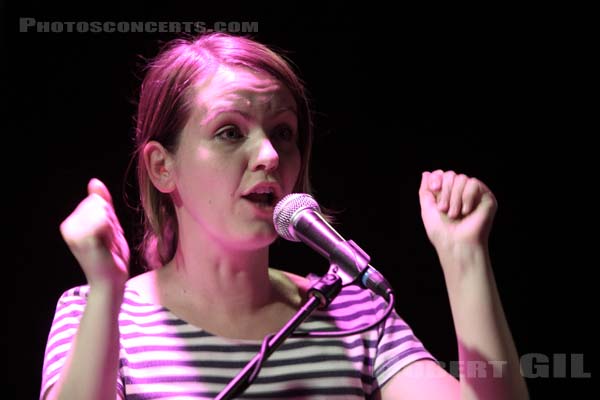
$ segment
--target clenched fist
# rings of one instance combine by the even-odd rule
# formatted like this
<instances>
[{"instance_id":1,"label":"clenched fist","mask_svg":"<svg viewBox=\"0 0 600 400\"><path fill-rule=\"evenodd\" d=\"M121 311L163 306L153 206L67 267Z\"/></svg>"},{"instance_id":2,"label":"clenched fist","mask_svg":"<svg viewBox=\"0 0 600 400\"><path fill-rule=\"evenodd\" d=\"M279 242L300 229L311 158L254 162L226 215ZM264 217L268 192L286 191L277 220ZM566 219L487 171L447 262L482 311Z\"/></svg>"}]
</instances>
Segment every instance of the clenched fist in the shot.
<instances>
[{"instance_id":1,"label":"clenched fist","mask_svg":"<svg viewBox=\"0 0 600 400\"><path fill-rule=\"evenodd\" d=\"M435 172L423 172L419 193L422 217L427 235L439 254L453 252L462 247L486 247L493 219L497 206L495 197L485 184L475 178L449 171L436 170Z\"/></svg>"},{"instance_id":2,"label":"clenched fist","mask_svg":"<svg viewBox=\"0 0 600 400\"><path fill-rule=\"evenodd\" d=\"M60 225L60 230L63 238L80 265L86 277L90 287L106 285L113 287L124 285L128 277L128 270L130 251L121 226L117 218L113 207L111 195L105 185L99 180L94 178L87 184L88 195Z\"/></svg>"}]
</instances>

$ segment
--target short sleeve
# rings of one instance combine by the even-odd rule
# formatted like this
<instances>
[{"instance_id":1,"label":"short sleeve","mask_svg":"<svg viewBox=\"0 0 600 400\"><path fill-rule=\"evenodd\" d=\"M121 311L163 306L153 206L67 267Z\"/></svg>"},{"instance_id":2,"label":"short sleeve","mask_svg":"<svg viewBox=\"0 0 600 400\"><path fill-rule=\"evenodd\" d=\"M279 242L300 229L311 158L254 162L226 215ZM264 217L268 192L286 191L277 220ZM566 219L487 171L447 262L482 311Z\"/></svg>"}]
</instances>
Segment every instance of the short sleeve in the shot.
<instances>
[{"instance_id":1,"label":"short sleeve","mask_svg":"<svg viewBox=\"0 0 600 400\"><path fill-rule=\"evenodd\" d=\"M374 365L374 370L375 386L379 388L383 387L395 374L408 365L418 360L425 359L430 359L437 362L437 360L429 353L421 342L414 334L409 325L393 310L389 316L379 328L379 334Z\"/></svg>"},{"instance_id":2,"label":"short sleeve","mask_svg":"<svg viewBox=\"0 0 600 400\"><path fill-rule=\"evenodd\" d=\"M89 286L78 286L65 291L59 298L46 344L42 373L42 381L40 395L40 399L43 399L49 388L57 382L78 329L85 308L87 296L89 292ZM119 376L118 378L117 385L117 392L123 399L123 385Z\"/></svg>"}]
</instances>

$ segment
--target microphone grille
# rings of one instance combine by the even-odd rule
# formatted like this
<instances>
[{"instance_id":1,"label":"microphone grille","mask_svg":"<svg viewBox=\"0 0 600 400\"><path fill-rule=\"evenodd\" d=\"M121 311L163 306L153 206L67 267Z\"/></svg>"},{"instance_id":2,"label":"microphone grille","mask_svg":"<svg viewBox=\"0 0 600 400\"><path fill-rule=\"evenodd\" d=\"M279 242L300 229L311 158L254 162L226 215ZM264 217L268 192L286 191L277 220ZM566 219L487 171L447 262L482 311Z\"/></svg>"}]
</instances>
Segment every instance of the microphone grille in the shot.
<instances>
[{"instance_id":1,"label":"microphone grille","mask_svg":"<svg viewBox=\"0 0 600 400\"><path fill-rule=\"evenodd\" d=\"M282 198L275 207L273 217L273 223L278 234L285 239L291 241L299 241L291 231L290 228L293 216L300 210L308 208L316 211L320 213L320 208L317 202L311 195L304 193L291 193Z\"/></svg>"}]
</instances>

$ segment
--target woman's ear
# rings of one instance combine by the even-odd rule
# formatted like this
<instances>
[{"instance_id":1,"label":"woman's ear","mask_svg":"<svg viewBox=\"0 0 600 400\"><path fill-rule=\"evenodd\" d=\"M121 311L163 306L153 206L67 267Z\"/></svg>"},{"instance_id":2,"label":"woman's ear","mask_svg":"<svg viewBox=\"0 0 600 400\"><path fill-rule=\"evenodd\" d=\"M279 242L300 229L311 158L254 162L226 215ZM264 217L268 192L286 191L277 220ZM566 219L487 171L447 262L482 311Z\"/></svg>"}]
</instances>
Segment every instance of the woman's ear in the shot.
<instances>
[{"instance_id":1,"label":"woman's ear","mask_svg":"<svg viewBox=\"0 0 600 400\"><path fill-rule=\"evenodd\" d=\"M163 193L170 193L174 191L176 187L175 183L174 168L174 159L170 152L159 143L155 141L150 141L144 146L143 153L144 162L150 179L156 188Z\"/></svg>"}]
</instances>

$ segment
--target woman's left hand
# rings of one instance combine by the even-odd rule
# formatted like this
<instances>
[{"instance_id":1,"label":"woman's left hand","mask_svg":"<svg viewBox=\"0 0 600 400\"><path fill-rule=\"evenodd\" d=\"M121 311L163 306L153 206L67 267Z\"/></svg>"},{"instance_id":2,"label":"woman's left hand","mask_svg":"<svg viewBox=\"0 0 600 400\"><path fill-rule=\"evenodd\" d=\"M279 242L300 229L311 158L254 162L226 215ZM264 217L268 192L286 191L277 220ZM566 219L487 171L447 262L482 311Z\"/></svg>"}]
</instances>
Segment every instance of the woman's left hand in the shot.
<instances>
[{"instance_id":1,"label":"woman's left hand","mask_svg":"<svg viewBox=\"0 0 600 400\"><path fill-rule=\"evenodd\" d=\"M424 172L419 191L422 218L428 237L439 255L454 254L464 248L487 248L487 243L497 205L495 197L488 187L476 178L471 178L463 174L458 174L453 171L437 170L433 172Z\"/></svg>"}]
</instances>

